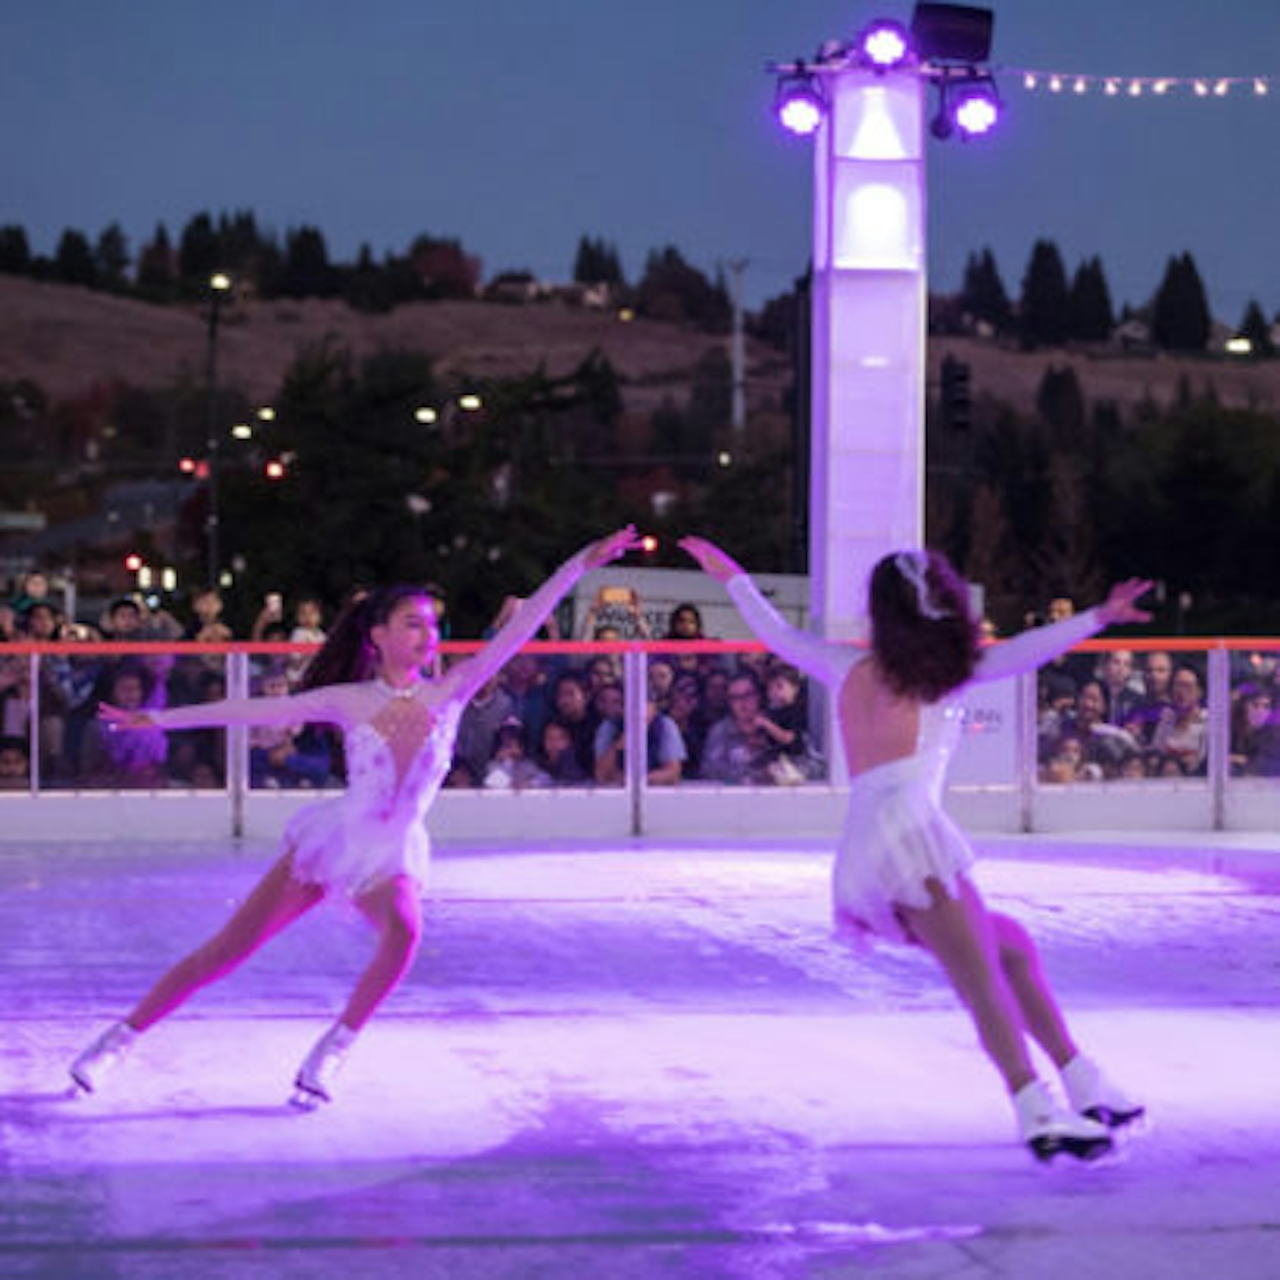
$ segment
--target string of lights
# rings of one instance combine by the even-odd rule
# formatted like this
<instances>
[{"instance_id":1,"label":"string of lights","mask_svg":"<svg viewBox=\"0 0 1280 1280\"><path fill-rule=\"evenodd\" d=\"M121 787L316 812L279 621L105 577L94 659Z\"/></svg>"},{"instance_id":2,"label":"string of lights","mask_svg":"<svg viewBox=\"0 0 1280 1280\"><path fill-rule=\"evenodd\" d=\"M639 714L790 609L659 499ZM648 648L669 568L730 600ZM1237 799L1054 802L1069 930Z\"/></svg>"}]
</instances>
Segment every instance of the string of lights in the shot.
<instances>
[{"instance_id":1,"label":"string of lights","mask_svg":"<svg viewBox=\"0 0 1280 1280\"><path fill-rule=\"evenodd\" d=\"M1083 96L1100 93L1105 96L1134 98L1180 95L1206 99L1245 95L1256 98L1268 97L1280 84L1280 79L1272 76L1235 76L1221 77L1199 76L1129 76L1073 73L1006 66L998 68L1006 83L1017 82L1026 92Z\"/></svg>"}]
</instances>

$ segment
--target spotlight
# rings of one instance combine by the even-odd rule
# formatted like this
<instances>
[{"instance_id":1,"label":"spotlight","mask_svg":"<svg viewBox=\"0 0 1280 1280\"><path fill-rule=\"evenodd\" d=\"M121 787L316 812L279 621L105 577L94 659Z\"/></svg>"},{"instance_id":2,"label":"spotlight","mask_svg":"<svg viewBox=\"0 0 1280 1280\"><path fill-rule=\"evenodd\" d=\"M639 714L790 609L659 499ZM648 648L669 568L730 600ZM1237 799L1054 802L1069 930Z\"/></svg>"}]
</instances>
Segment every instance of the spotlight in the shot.
<instances>
[{"instance_id":1,"label":"spotlight","mask_svg":"<svg viewBox=\"0 0 1280 1280\"><path fill-rule=\"evenodd\" d=\"M863 61L876 70L883 72L900 66L907 61L911 53L911 46L906 29L899 23L889 20L878 20L865 27L858 37L857 46Z\"/></svg>"},{"instance_id":2,"label":"spotlight","mask_svg":"<svg viewBox=\"0 0 1280 1280\"><path fill-rule=\"evenodd\" d=\"M966 139L983 135L990 131L998 122L1001 105L994 83L989 77L980 77L962 84L953 93L951 113L962 137Z\"/></svg>"},{"instance_id":3,"label":"spotlight","mask_svg":"<svg viewBox=\"0 0 1280 1280\"><path fill-rule=\"evenodd\" d=\"M936 3L918 3L915 8L911 24L911 38L917 54L922 61L959 63L971 65L987 61L990 55L993 20L992 10L966 6Z\"/></svg>"},{"instance_id":4,"label":"spotlight","mask_svg":"<svg viewBox=\"0 0 1280 1280\"><path fill-rule=\"evenodd\" d=\"M801 136L811 135L817 130L825 113L825 104L818 81L808 72L802 70L779 79L775 100L775 111L781 124L790 131Z\"/></svg>"}]
</instances>

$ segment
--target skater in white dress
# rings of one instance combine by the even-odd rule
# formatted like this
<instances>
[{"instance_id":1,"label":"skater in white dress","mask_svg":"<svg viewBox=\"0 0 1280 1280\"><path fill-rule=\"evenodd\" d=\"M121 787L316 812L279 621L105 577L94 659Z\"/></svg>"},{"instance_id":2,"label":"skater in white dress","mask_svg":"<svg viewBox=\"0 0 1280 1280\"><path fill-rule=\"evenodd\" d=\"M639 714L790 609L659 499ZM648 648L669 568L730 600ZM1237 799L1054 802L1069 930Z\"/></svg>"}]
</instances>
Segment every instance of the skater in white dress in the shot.
<instances>
[{"instance_id":1,"label":"skater in white dress","mask_svg":"<svg viewBox=\"0 0 1280 1280\"><path fill-rule=\"evenodd\" d=\"M1076 1045L1045 978L1034 943L1022 925L986 905L967 872L974 858L969 843L941 806L945 770L959 734L962 711L956 696L969 681L995 680L1031 670L1112 624L1143 621L1150 617L1135 605L1151 584L1135 580L1116 585L1102 604L1059 624L1024 633L1012 640L981 650L965 585L942 555L913 549L886 556L875 566L869 586L870 649L828 642L787 625L731 556L704 539L689 536L680 543L704 570L723 583L755 634L770 649L827 686L836 701L838 721L850 778L849 804L832 876L836 927L923 947L937 959L975 1023L982 1045L996 1066L1013 1100L1020 1135L1039 1159L1050 1159L1060 1152L1091 1160L1112 1148L1111 1130L1139 1120L1145 1110L1125 1096ZM1025 1040L1029 1033L1060 1071L1070 1107L1063 1106L1037 1076Z\"/></svg>"},{"instance_id":2,"label":"skater in white dress","mask_svg":"<svg viewBox=\"0 0 1280 1280\"><path fill-rule=\"evenodd\" d=\"M303 1106L329 1101L333 1077L359 1031L403 977L415 956L421 933L421 898L431 852L424 819L450 767L459 718L471 699L535 633L558 601L586 571L604 566L641 544L630 526L580 550L518 608L508 623L483 649L434 680L422 670L436 655L439 639L433 604L421 587L403 586L376 590L349 608L309 666L303 691L288 697L232 700L162 710L126 711L104 705L100 719L118 733L153 726L178 729L216 725L326 723L343 733L349 784L343 795L298 810L286 828L282 854L221 931L172 967L127 1016L100 1035L70 1066L77 1088L89 1093L142 1034L203 987L232 971L268 940L332 893L348 895L377 931L377 948L336 1023L319 1039L296 1073L294 1101Z\"/></svg>"}]
</instances>

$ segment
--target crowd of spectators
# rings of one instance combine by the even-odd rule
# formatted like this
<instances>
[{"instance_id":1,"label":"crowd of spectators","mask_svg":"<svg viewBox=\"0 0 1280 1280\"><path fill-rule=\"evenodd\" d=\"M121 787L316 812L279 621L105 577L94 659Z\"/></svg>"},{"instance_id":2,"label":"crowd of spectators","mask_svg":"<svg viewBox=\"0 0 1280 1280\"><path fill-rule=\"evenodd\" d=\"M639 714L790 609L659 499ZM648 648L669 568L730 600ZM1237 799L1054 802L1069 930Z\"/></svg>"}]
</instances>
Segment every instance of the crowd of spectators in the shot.
<instances>
[{"instance_id":1,"label":"crowd of spectators","mask_svg":"<svg viewBox=\"0 0 1280 1280\"><path fill-rule=\"evenodd\" d=\"M174 654L166 642L181 640L221 643L240 638L319 643L325 636L322 604L313 597L267 596L246 637L233 635L216 590L195 593L185 621L132 595L110 602L93 624L66 619L44 574L31 573L0 597L0 791L29 787L34 706L40 787L93 789L220 788L225 784L225 732L219 729L105 735L95 717L101 700L127 707L182 705L221 698L226 694L225 659L221 654ZM647 654L643 743L647 784L793 785L826 777L826 762L810 728L807 680L769 653L676 652ZM1208 721L1204 656L1117 648L1098 653L1068 652L1038 674L1038 777L1047 784L1161 777L1204 777L1207 771ZM621 659L617 653L558 655L521 652L479 694L463 715L447 787L498 790L622 785L626 776L627 733ZM1280 777L1280 669L1273 654L1232 655L1229 768L1234 776ZM302 724L287 728L253 728L249 734L249 786L260 789L322 788L341 784L341 755L329 730ZM633 591L604 587L590 604L577 635L592 640L647 638L677 642L706 639L698 607L688 602L671 609L664 632ZM42 655L37 666L38 698L33 697L31 661L2 649L11 640L156 642L154 652L123 655ZM308 658L298 655L254 657L251 693L279 697L296 688ZM1060 596L1045 610L1049 621L1070 615L1071 600ZM519 602L511 598L488 630L499 628ZM446 617L444 592L430 588L439 614ZM561 639L553 620L545 636Z\"/></svg>"}]
</instances>

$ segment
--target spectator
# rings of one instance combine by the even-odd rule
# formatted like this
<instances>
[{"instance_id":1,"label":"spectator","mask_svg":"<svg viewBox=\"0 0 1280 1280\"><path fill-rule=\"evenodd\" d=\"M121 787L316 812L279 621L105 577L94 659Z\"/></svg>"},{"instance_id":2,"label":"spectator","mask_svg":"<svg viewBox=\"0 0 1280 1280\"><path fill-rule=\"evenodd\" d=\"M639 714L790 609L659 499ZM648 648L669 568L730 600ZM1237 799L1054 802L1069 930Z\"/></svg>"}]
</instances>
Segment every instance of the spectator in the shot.
<instances>
[{"instance_id":1,"label":"spectator","mask_svg":"<svg viewBox=\"0 0 1280 1280\"><path fill-rule=\"evenodd\" d=\"M322 645L327 636L323 626L323 607L318 597L308 595L300 598L295 605L293 627L288 636L290 643ZM290 687L296 687L301 680L312 655L300 654L290 657L287 670Z\"/></svg>"},{"instance_id":2,"label":"spectator","mask_svg":"<svg viewBox=\"0 0 1280 1280\"><path fill-rule=\"evenodd\" d=\"M461 715L454 754L466 762L476 779L483 779L492 754L498 727L514 715L514 705L510 697L500 686L500 675L495 675L484 683Z\"/></svg>"},{"instance_id":3,"label":"spectator","mask_svg":"<svg viewBox=\"0 0 1280 1280\"><path fill-rule=\"evenodd\" d=\"M447 595L443 587L434 581L424 585L425 594L432 604L439 634L442 640L451 638L451 621L448 614ZM508 619L500 614L500 621L496 625L495 634ZM520 603L514 596L507 599Z\"/></svg>"},{"instance_id":4,"label":"spectator","mask_svg":"<svg viewBox=\"0 0 1280 1280\"><path fill-rule=\"evenodd\" d=\"M761 724L763 699L758 679L749 671L740 671L728 680L727 693L729 712L711 727L705 743L701 764L702 779L734 785L767 785L772 782L771 767L780 752Z\"/></svg>"},{"instance_id":5,"label":"spectator","mask_svg":"<svg viewBox=\"0 0 1280 1280\"><path fill-rule=\"evenodd\" d=\"M234 637L232 631L223 618L224 602L219 592L212 588L206 588L196 593L192 600L193 622L187 630L188 639L209 643L226 643Z\"/></svg>"},{"instance_id":6,"label":"spectator","mask_svg":"<svg viewBox=\"0 0 1280 1280\"><path fill-rule=\"evenodd\" d=\"M502 688L512 702L512 714L524 726L528 742L540 742L542 727L550 716L549 688L545 668L538 655L522 651L515 655L503 670L501 677ZM551 661L558 667L562 667L562 660L557 654Z\"/></svg>"},{"instance_id":7,"label":"spectator","mask_svg":"<svg viewBox=\"0 0 1280 1280\"><path fill-rule=\"evenodd\" d=\"M1163 711L1153 733L1152 745L1163 757L1176 760L1182 773L1187 776L1199 776L1205 774L1207 759L1207 712L1203 705L1201 679L1194 667L1180 664L1174 671L1170 687L1170 706Z\"/></svg>"},{"instance_id":8,"label":"spectator","mask_svg":"<svg viewBox=\"0 0 1280 1280\"><path fill-rule=\"evenodd\" d=\"M551 785L551 778L535 761L529 758L525 726L515 717L504 720L497 730L493 754L484 777L483 786L489 790L520 790L542 788Z\"/></svg>"},{"instance_id":9,"label":"spectator","mask_svg":"<svg viewBox=\"0 0 1280 1280\"><path fill-rule=\"evenodd\" d=\"M686 751L686 760L682 771L685 778L699 777L701 756L707 728L703 721L701 710L701 680L695 672L681 671L674 680L667 708L667 713L680 732Z\"/></svg>"},{"instance_id":10,"label":"spectator","mask_svg":"<svg viewBox=\"0 0 1280 1280\"><path fill-rule=\"evenodd\" d=\"M586 682L578 672L564 671L557 677L553 687L552 705L554 718L569 731L572 737L575 758L584 778L594 777L594 746L595 722L591 714Z\"/></svg>"},{"instance_id":11,"label":"spectator","mask_svg":"<svg viewBox=\"0 0 1280 1280\"><path fill-rule=\"evenodd\" d=\"M1077 696L1075 713L1068 730L1082 743L1085 764L1097 766L1096 772L1103 777L1113 778L1118 775L1120 767L1127 757L1140 754L1140 746L1125 729L1106 723L1106 695L1102 683L1094 678L1083 682Z\"/></svg>"},{"instance_id":12,"label":"spectator","mask_svg":"<svg viewBox=\"0 0 1280 1280\"><path fill-rule=\"evenodd\" d=\"M667 709L677 672L676 664L670 658L658 656L649 658L647 669L647 683L648 695L655 700L663 711Z\"/></svg>"},{"instance_id":13,"label":"spectator","mask_svg":"<svg viewBox=\"0 0 1280 1280\"><path fill-rule=\"evenodd\" d=\"M92 786L114 789L156 788L164 784L163 768L167 754L166 734L159 727L151 726L124 733L112 733L104 722L94 721L88 725L82 743L82 765L86 781ZM152 705L153 683L151 673L135 660L119 664L111 674L107 694L108 702L129 711L140 711Z\"/></svg>"},{"instance_id":14,"label":"spectator","mask_svg":"<svg viewBox=\"0 0 1280 1280\"><path fill-rule=\"evenodd\" d=\"M549 777L553 786L573 785L586 782L589 776L582 766L575 748L575 737L573 728L560 720L552 718L544 726L540 746L538 762L543 770Z\"/></svg>"},{"instance_id":15,"label":"spectator","mask_svg":"<svg viewBox=\"0 0 1280 1280\"><path fill-rule=\"evenodd\" d=\"M2 736L0 740L0 791L21 791L28 790L30 785L29 750L27 740L17 736Z\"/></svg>"},{"instance_id":16,"label":"spectator","mask_svg":"<svg viewBox=\"0 0 1280 1280\"><path fill-rule=\"evenodd\" d=\"M1272 777L1280 775L1280 728L1274 719L1272 695L1258 684L1248 681L1235 691L1231 707L1230 768L1232 776L1261 776Z\"/></svg>"},{"instance_id":17,"label":"spectator","mask_svg":"<svg viewBox=\"0 0 1280 1280\"><path fill-rule=\"evenodd\" d=\"M36 603L45 604L56 611L50 592L50 583L46 574L37 569L27 573L16 591L11 603L15 613L21 614Z\"/></svg>"},{"instance_id":18,"label":"spectator","mask_svg":"<svg viewBox=\"0 0 1280 1280\"><path fill-rule=\"evenodd\" d=\"M320 741L308 736L306 725L282 726L258 724L249 729L249 759L250 787L272 789L320 788L324 786L329 774L328 754ZM263 675L256 694L265 697L286 697L291 690L287 672L280 670Z\"/></svg>"},{"instance_id":19,"label":"spectator","mask_svg":"<svg viewBox=\"0 0 1280 1280\"><path fill-rule=\"evenodd\" d=\"M601 585L585 614L579 629L579 638L593 640L650 639L650 629L644 616L639 595L635 589L621 586Z\"/></svg>"},{"instance_id":20,"label":"spectator","mask_svg":"<svg viewBox=\"0 0 1280 1280\"><path fill-rule=\"evenodd\" d=\"M1106 702L1105 719L1110 725L1122 727L1128 724L1145 695L1145 689L1140 676L1135 671L1132 651L1118 648L1104 654L1098 668L1098 676L1104 691Z\"/></svg>"},{"instance_id":21,"label":"spectator","mask_svg":"<svg viewBox=\"0 0 1280 1280\"><path fill-rule=\"evenodd\" d=\"M1141 723L1143 742L1151 744L1155 730L1165 711L1172 708L1171 686L1174 667L1172 657L1167 651L1153 651L1147 654L1142 675L1145 692L1134 710L1134 717Z\"/></svg>"},{"instance_id":22,"label":"spectator","mask_svg":"<svg viewBox=\"0 0 1280 1280\"><path fill-rule=\"evenodd\" d=\"M690 602L685 602L675 606L669 615L666 639L683 642L701 641L706 639L701 613L696 605ZM697 672L702 670L703 665L698 654L682 653L674 655L672 660L679 670Z\"/></svg>"},{"instance_id":23,"label":"spectator","mask_svg":"<svg viewBox=\"0 0 1280 1280\"><path fill-rule=\"evenodd\" d=\"M687 753L678 729L670 717L661 712L655 700L650 697L646 705L646 779L648 786L673 786L680 781ZM621 785L625 779L625 735L622 720L604 721L597 730L596 747L597 756L596 780L605 785Z\"/></svg>"}]
</instances>

